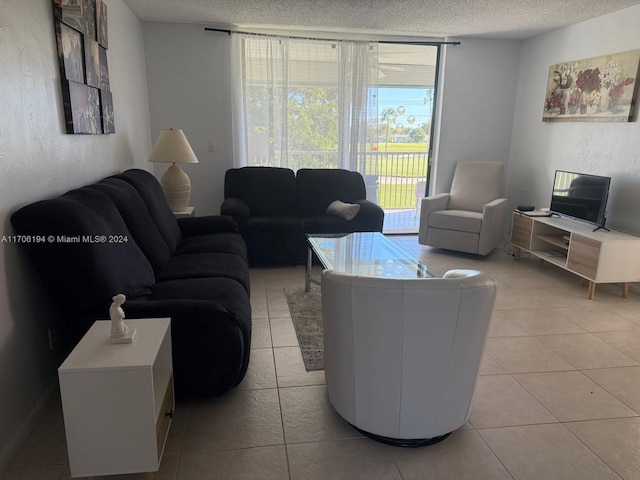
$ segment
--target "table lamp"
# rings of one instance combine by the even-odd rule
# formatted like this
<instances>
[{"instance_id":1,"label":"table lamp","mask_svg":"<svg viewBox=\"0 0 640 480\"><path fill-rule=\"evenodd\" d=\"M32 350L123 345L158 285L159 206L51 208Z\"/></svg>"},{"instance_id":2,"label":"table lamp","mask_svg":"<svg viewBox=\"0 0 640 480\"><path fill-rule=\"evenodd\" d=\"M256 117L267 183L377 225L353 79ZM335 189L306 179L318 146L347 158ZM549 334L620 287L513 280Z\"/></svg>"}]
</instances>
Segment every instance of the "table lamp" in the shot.
<instances>
[{"instance_id":1,"label":"table lamp","mask_svg":"<svg viewBox=\"0 0 640 480\"><path fill-rule=\"evenodd\" d=\"M189 204L191 189L191 183L187 174L176 163L199 163L183 131L171 128L162 130L159 135L149 158L149 162L166 163L172 163L161 178L161 184L169 206L173 212L178 212L185 211Z\"/></svg>"}]
</instances>

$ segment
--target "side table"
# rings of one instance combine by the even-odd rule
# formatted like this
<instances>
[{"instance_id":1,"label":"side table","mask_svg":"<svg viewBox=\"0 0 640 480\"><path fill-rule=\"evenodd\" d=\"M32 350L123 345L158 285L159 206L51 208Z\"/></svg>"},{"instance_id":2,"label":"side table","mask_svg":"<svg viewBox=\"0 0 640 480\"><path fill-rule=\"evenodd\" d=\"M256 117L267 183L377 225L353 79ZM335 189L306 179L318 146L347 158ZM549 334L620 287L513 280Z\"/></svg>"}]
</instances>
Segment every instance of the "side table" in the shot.
<instances>
[{"instance_id":1,"label":"side table","mask_svg":"<svg viewBox=\"0 0 640 480\"><path fill-rule=\"evenodd\" d=\"M175 217L178 218L191 217L195 216L195 207L193 206L189 206L183 211L177 212L173 212Z\"/></svg>"},{"instance_id":2,"label":"side table","mask_svg":"<svg viewBox=\"0 0 640 480\"><path fill-rule=\"evenodd\" d=\"M110 344L111 321L97 321L58 369L71 477L147 472L158 471L173 413L174 401L170 325L170 318L126 320L129 327L138 329L133 344Z\"/></svg>"}]
</instances>

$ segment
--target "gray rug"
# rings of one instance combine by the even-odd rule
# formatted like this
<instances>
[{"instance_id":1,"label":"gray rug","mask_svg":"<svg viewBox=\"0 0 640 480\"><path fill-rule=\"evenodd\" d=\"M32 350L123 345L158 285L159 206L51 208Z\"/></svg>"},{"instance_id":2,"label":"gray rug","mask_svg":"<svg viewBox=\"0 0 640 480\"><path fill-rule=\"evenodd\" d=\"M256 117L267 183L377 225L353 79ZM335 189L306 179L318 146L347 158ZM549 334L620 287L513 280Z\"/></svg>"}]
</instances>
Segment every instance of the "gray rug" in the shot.
<instances>
[{"instance_id":1,"label":"gray rug","mask_svg":"<svg viewBox=\"0 0 640 480\"><path fill-rule=\"evenodd\" d=\"M305 367L307 371L324 370L323 357L324 346L323 339L323 330L320 288L313 285L310 292L305 292L303 288L297 289L284 289L285 294L293 321Z\"/></svg>"}]
</instances>

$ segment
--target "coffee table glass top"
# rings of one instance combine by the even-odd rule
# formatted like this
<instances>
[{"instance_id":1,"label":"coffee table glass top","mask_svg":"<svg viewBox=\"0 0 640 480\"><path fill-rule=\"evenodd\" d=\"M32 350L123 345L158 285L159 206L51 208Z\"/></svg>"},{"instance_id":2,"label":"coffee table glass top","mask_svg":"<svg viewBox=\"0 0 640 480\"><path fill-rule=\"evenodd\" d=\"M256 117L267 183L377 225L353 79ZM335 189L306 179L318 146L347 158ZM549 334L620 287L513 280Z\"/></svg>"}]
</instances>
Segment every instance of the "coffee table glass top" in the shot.
<instances>
[{"instance_id":1,"label":"coffee table glass top","mask_svg":"<svg viewBox=\"0 0 640 480\"><path fill-rule=\"evenodd\" d=\"M436 277L435 273L431 271L411 253L404 250L379 232L357 232L347 235L307 234L307 240L325 268L355 275L390 278L413 278Z\"/></svg>"}]
</instances>

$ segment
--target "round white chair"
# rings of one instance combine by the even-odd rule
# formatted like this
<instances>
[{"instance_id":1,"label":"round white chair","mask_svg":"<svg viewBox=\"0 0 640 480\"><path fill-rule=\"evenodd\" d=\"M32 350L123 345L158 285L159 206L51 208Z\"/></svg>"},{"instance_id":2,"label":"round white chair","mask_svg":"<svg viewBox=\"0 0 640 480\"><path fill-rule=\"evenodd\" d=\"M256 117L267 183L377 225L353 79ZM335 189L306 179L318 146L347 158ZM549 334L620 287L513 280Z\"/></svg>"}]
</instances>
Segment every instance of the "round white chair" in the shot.
<instances>
[{"instance_id":1,"label":"round white chair","mask_svg":"<svg viewBox=\"0 0 640 480\"><path fill-rule=\"evenodd\" d=\"M367 436L386 443L405 446L423 446L442 440L467 421L495 298L496 282L489 274L470 270L451 270L441 278L397 279L362 277L326 270L322 274L322 307L324 327L324 360L326 381L331 404L343 418Z\"/></svg>"}]
</instances>

